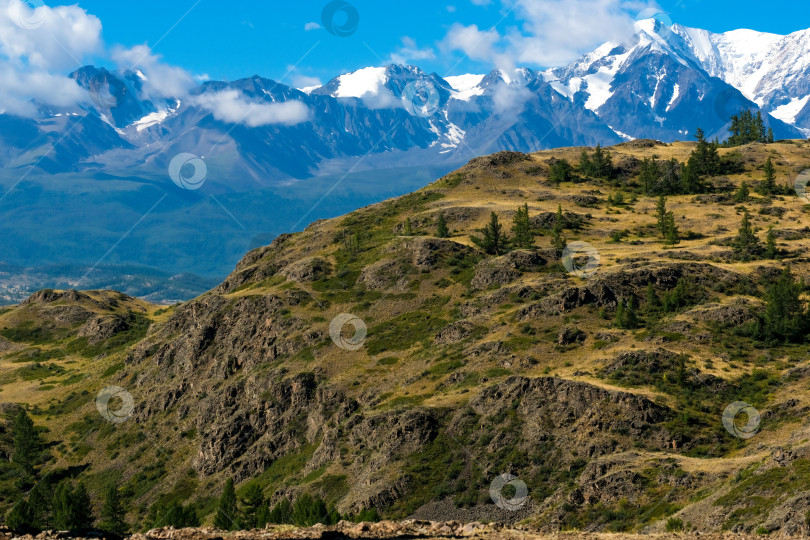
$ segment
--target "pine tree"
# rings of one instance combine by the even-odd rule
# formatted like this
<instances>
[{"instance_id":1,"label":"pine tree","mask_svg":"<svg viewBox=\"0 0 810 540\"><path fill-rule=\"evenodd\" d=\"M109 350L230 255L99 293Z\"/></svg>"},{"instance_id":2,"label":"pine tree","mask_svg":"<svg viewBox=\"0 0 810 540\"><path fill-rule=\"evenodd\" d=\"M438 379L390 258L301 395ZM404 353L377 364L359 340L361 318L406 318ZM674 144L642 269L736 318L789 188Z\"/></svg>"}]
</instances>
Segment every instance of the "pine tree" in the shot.
<instances>
[{"instance_id":1,"label":"pine tree","mask_svg":"<svg viewBox=\"0 0 810 540\"><path fill-rule=\"evenodd\" d=\"M72 525L71 529L76 530L83 530L92 527L94 520L92 509L92 503L88 492L84 483L80 481L73 491L71 498L71 515Z\"/></svg>"},{"instance_id":2,"label":"pine tree","mask_svg":"<svg viewBox=\"0 0 810 540\"><path fill-rule=\"evenodd\" d=\"M766 304L763 319L763 329L764 337L769 340L798 340L802 339L808 326L808 315L801 298L802 284L796 282L790 267L786 267L777 281L768 290L766 297Z\"/></svg>"},{"instance_id":3,"label":"pine tree","mask_svg":"<svg viewBox=\"0 0 810 540\"><path fill-rule=\"evenodd\" d=\"M661 306L661 302L653 284L649 282L646 292L646 309L647 313L651 313L657 311Z\"/></svg>"},{"instance_id":4,"label":"pine tree","mask_svg":"<svg viewBox=\"0 0 810 540\"><path fill-rule=\"evenodd\" d=\"M26 481L31 481L35 476L35 469L43 449L43 444L32 420L22 408L14 419L12 430L14 443L14 450L12 456L12 462L17 465L23 474Z\"/></svg>"},{"instance_id":5,"label":"pine tree","mask_svg":"<svg viewBox=\"0 0 810 540\"><path fill-rule=\"evenodd\" d=\"M625 311L625 315L624 328L631 329L636 329L639 325L639 321L638 316L636 310L637 308L635 298L631 296L627 304L627 307Z\"/></svg>"},{"instance_id":6,"label":"pine tree","mask_svg":"<svg viewBox=\"0 0 810 540\"><path fill-rule=\"evenodd\" d=\"M555 250L558 256L562 255L562 253L567 245L567 240L563 234L565 219L560 205L559 204L555 218L555 222L551 230L552 240L552 246Z\"/></svg>"},{"instance_id":7,"label":"pine tree","mask_svg":"<svg viewBox=\"0 0 810 540\"><path fill-rule=\"evenodd\" d=\"M105 498L101 513L101 519L99 526L101 529L115 534L122 535L127 532L128 526L125 520L125 512L123 507L118 489L115 485L109 485L105 493Z\"/></svg>"},{"instance_id":8,"label":"pine tree","mask_svg":"<svg viewBox=\"0 0 810 540\"><path fill-rule=\"evenodd\" d=\"M578 168L581 175L588 176L594 176L594 167L592 162L588 154L587 149L583 149L580 158Z\"/></svg>"},{"instance_id":9,"label":"pine tree","mask_svg":"<svg viewBox=\"0 0 810 540\"><path fill-rule=\"evenodd\" d=\"M666 217L667 213L666 206L666 197L663 195L661 195L656 205L656 212L655 212L657 223L657 227L662 237L665 237L666 233Z\"/></svg>"},{"instance_id":10,"label":"pine tree","mask_svg":"<svg viewBox=\"0 0 810 540\"><path fill-rule=\"evenodd\" d=\"M282 498L279 502L277 502L270 513L270 523L275 524L288 524L292 523L292 510L290 501L286 498Z\"/></svg>"},{"instance_id":11,"label":"pine tree","mask_svg":"<svg viewBox=\"0 0 810 540\"><path fill-rule=\"evenodd\" d=\"M664 232L664 240L666 245L675 245L681 242L680 241L679 230L675 223L675 217L673 212L668 212L665 217Z\"/></svg>"},{"instance_id":12,"label":"pine tree","mask_svg":"<svg viewBox=\"0 0 810 540\"><path fill-rule=\"evenodd\" d=\"M600 178L609 179L613 177L613 167L612 158L609 152L603 150L601 145L597 145L594 154L592 164L593 176Z\"/></svg>"},{"instance_id":13,"label":"pine tree","mask_svg":"<svg viewBox=\"0 0 810 540\"><path fill-rule=\"evenodd\" d=\"M31 514L31 521L32 527L38 530L44 530L52 528L53 516L53 487L46 477L36 484L29 494L28 498L28 502Z\"/></svg>"},{"instance_id":14,"label":"pine tree","mask_svg":"<svg viewBox=\"0 0 810 540\"><path fill-rule=\"evenodd\" d=\"M774 134L773 129L769 127L768 130L767 134L767 138L766 142L769 143L773 143L774 141Z\"/></svg>"},{"instance_id":15,"label":"pine tree","mask_svg":"<svg viewBox=\"0 0 810 540\"><path fill-rule=\"evenodd\" d=\"M663 295L662 305L664 312L672 312L687 305L687 295L686 282L684 279L680 279L674 288Z\"/></svg>"},{"instance_id":16,"label":"pine tree","mask_svg":"<svg viewBox=\"0 0 810 540\"><path fill-rule=\"evenodd\" d=\"M532 249L534 242L534 236L531 231L531 225L527 203L523 207L518 208L513 220L513 225L512 230L514 239L514 243L516 247L524 249Z\"/></svg>"},{"instance_id":17,"label":"pine tree","mask_svg":"<svg viewBox=\"0 0 810 540\"><path fill-rule=\"evenodd\" d=\"M446 222L445 217L443 212L440 212L437 219L437 237L442 238L448 238L450 235Z\"/></svg>"},{"instance_id":18,"label":"pine tree","mask_svg":"<svg viewBox=\"0 0 810 540\"><path fill-rule=\"evenodd\" d=\"M695 136L698 142L697 148L693 152L689 159L694 158L695 171L698 175L705 176L715 176L721 173L721 161L717 150L719 145L709 142L705 138L705 132L700 128L698 128Z\"/></svg>"},{"instance_id":19,"label":"pine tree","mask_svg":"<svg viewBox=\"0 0 810 540\"><path fill-rule=\"evenodd\" d=\"M743 203L748 201L750 196L750 190L748 185L746 181L743 181L740 186L735 196L735 203Z\"/></svg>"},{"instance_id":20,"label":"pine tree","mask_svg":"<svg viewBox=\"0 0 810 540\"><path fill-rule=\"evenodd\" d=\"M658 183L660 176L660 170L656 159L644 158L641 165L639 180L643 187L645 194L649 194Z\"/></svg>"},{"instance_id":21,"label":"pine tree","mask_svg":"<svg viewBox=\"0 0 810 540\"><path fill-rule=\"evenodd\" d=\"M779 250L776 242L774 230L772 226L771 226L768 231L766 238L765 256L769 259L777 259L779 255Z\"/></svg>"},{"instance_id":22,"label":"pine tree","mask_svg":"<svg viewBox=\"0 0 810 540\"><path fill-rule=\"evenodd\" d=\"M777 188L775 180L775 171L771 156L766 160L764 171L765 175L765 179L763 183L761 183L758 190L761 195L771 195L777 193Z\"/></svg>"},{"instance_id":23,"label":"pine tree","mask_svg":"<svg viewBox=\"0 0 810 540\"><path fill-rule=\"evenodd\" d=\"M755 234L750 221L750 216L745 209L738 235L734 239L732 243L735 254L740 260L747 261L755 258L760 254L761 248L759 241Z\"/></svg>"},{"instance_id":24,"label":"pine tree","mask_svg":"<svg viewBox=\"0 0 810 540\"><path fill-rule=\"evenodd\" d=\"M472 237L473 242L480 246L487 253L495 255L499 255L506 251L506 244L507 240L505 235L502 231L502 226L499 222L497 215L494 211L491 214L490 221L483 231L483 238Z\"/></svg>"},{"instance_id":25,"label":"pine tree","mask_svg":"<svg viewBox=\"0 0 810 540\"><path fill-rule=\"evenodd\" d=\"M32 527L31 513L29 506L24 497L20 497L7 514L5 518L5 523L8 528L14 531L24 531Z\"/></svg>"},{"instance_id":26,"label":"pine tree","mask_svg":"<svg viewBox=\"0 0 810 540\"><path fill-rule=\"evenodd\" d=\"M262 509L267 507L261 487L257 483L252 483L247 488L244 496L242 500L242 527L248 529L252 529L265 526L266 522L260 524L259 515Z\"/></svg>"},{"instance_id":27,"label":"pine tree","mask_svg":"<svg viewBox=\"0 0 810 540\"><path fill-rule=\"evenodd\" d=\"M405 236L413 236L412 224L410 218L408 218L410 217L406 218L405 232Z\"/></svg>"},{"instance_id":28,"label":"pine tree","mask_svg":"<svg viewBox=\"0 0 810 540\"><path fill-rule=\"evenodd\" d=\"M238 521L238 517L237 499L233 481L230 477L226 482L222 495L220 498L218 508L214 520L214 527L223 530L236 530L240 528Z\"/></svg>"},{"instance_id":29,"label":"pine tree","mask_svg":"<svg viewBox=\"0 0 810 540\"><path fill-rule=\"evenodd\" d=\"M563 182L569 182L572 178L573 168L566 159L559 159L550 167L549 181L554 184L558 185Z\"/></svg>"},{"instance_id":30,"label":"pine tree","mask_svg":"<svg viewBox=\"0 0 810 540\"><path fill-rule=\"evenodd\" d=\"M616 312L614 320L614 324L619 328L624 328L625 314L626 304L624 299L620 299L617 304Z\"/></svg>"},{"instance_id":31,"label":"pine tree","mask_svg":"<svg viewBox=\"0 0 810 540\"><path fill-rule=\"evenodd\" d=\"M92 506L89 495L84 485L81 481L74 490L69 480L63 480L57 487L54 493L53 506L53 526L60 530L67 530L72 531L85 529L91 527L93 523Z\"/></svg>"},{"instance_id":32,"label":"pine tree","mask_svg":"<svg viewBox=\"0 0 810 540\"><path fill-rule=\"evenodd\" d=\"M697 160L692 156L687 163L681 166L681 170L680 193L687 194L693 194L703 192L703 183L698 170Z\"/></svg>"}]
</instances>

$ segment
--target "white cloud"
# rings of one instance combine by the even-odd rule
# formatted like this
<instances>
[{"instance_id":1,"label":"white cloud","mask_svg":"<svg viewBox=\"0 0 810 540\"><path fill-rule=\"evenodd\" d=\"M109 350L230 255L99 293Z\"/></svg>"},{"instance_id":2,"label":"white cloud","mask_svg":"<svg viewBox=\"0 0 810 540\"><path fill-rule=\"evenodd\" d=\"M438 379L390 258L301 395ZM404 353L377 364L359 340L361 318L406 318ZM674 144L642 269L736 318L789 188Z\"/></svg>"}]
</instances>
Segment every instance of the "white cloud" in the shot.
<instances>
[{"instance_id":1,"label":"white cloud","mask_svg":"<svg viewBox=\"0 0 810 540\"><path fill-rule=\"evenodd\" d=\"M522 30L511 32L508 37L509 47L515 54L514 60L520 64L527 63L546 66L560 65L568 62L608 41L620 42L633 35L635 16L640 10L653 6L653 3L634 0L581 0L574 2L567 0L515 0L518 15L523 21Z\"/></svg>"},{"instance_id":2,"label":"white cloud","mask_svg":"<svg viewBox=\"0 0 810 540\"><path fill-rule=\"evenodd\" d=\"M320 24L316 22L307 22L304 27L305 31L311 31L316 30L321 28Z\"/></svg>"},{"instance_id":3,"label":"white cloud","mask_svg":"<svg viewBox=\"0 0 810 540\"><path fill-rule=\"evenodd\" d=\"M403 106L402 105L402 99L394 95L394 94L389 88L381 87L375 92L367 92L360 97L366 107L373 110L380 109L389 109Z\"/></svg>"},{"instance_id":4,"label":"white cloud","mask_svg":"<svg viewBox=\"0 0 810 540\"><path fill-rule=\"evenodd\" d=\"M289 126L305 122L310 118L310 110L301 101L292 101L277 103L261 103L247 101L237 90L226 90L216 93L199 95L194 98L195 104L211 112L217 120L229 123L240 123L252 127L277 124Z\"/></svg>"},{"instance_id":5,"label":"white cloud","mask_svg":"<svg viewBox=\"0 0 810 540\"><path fill-rule=\"evenodd\" d=\"M497 50L502 38L496 30L479 30L477 25L465 26L456 22L449 30L440 45L441 49L445 51L459 50L472 60L496 64L500 64L500 59L505 55Z\"/></svg>"},{"instance_id":6,"label":"white cloud","mask_svg":"<svg viewBox=\"0 0 810 540\"><path fill-rule=\"evenodd\" d=\"M293 74L291 78L293 87L298 88L306 88L319 86L323 85L322 81L316 77L312 77L300 74Z\"/></svg>"},{"instance_id":7,"label":"white cloud","mask_svg":"<svg viewBox=\"0 0 810 540\"><path fill-rule=\"evenodd\" d=\"M77 6L40 7L32 11L17 0L0 0L0 112L29 117L37 116L37 103L77 111L79 104L90 102L87 93L72 79L66 76L64 72L80 67L85 57L101 49L101 22Z\"/></svg>"},{"instance_id":8,"label":"white cloud","mask_svg":"<svg viewBox=\"0 0 810 540\"><path fill-rule=\"evenodd\" d=\"M194 77L181 68L169 65L163 62L160 56L152 53L151 49L145 45L139 45L129 49L118 47L113 50L112 59L123 69L140 70L146 77L143 84L143 89L147 97L154 99L183 97L187 95L189 90L195 86Z\"/></svg>"},{"instance_id":9,"label":"white cloud","mask_svg":"<svg viewBox=\"0 0 810 540\"><path fill-rule=\"evenodd\" d=\"M81 67L83 58L101 50L101 21L77 6L39 7L33 12L27 8L20 6L20 0L0 0L0 54L12 62L34 68L59 71ZM36 23L27 28L23 26L25 21L13 20L11 7L29 11L16 12L29 17Z\"/></svg>"},{"instance_id":10,"label":"white cloud","mask_svg":"<svg viewBox=\"0 0 810 540\"><path fill-rule=\"evenodd\" d=\"M533 95L529 89L522 87L500 83L496 87L492 97L496 112L502 114L514 111L521 110L523 106Z\"/></svg>"},{"instance_id":11,"label":"white cloud","mask_svg":"<svg viewBox=\"0 0 810 540\"><path fill-rule=\"evenodd\" d=\"M14 66L7 64L0 64L0 113L8 113L26 117L34 117L38 114L35 102L62 108L73 109L77 104L89 101L85 90L78 86L74 80L60 75L54 75L41 70L21 70Z\"/></svg>"},{"instance_id":12,"label":"white cloud","mask_svg":"<svg viewBox=\"0 0 810 540\"><path fill-rule=\"evenodd\" d=\"M402 38L402 46L392 53L389 59L386 63L399 64L409 64L412 62L417 62L423 60L434 59L436 55L433 49L429 47L422 48L420 49L412 38L406 36Z\"/></svg>"},{"instance_id":13,"label":"white cloud","mask_svg":"<svg viewBox=\"0 0 810 540\"><path fill-rule=\"evenodd\" d=\"M509 29L504 36L497 29L483 30L474 25L466 26L456 22L449 30L439 46L445 51L460 51L474 61L487 62L503 69L510 69L517 65L532 65L542 67L552 67L564 65L608 41L620 42L633 35L635 15L644 9L657 6L653 0L501 0L504 8L511 10L514 18L518 20L518 26ZM475 4L484 5L484 0L472 0Z\"/></svg>"}]
</instances>

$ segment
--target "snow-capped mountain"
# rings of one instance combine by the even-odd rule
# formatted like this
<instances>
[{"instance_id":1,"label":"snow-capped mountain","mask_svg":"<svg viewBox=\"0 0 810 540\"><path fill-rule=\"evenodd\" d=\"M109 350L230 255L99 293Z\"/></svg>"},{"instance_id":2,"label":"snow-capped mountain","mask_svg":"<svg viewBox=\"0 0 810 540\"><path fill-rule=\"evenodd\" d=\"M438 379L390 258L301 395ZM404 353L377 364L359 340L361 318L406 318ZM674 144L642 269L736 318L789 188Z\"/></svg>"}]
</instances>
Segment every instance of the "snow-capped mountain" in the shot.
<instances>
[{"instance_id":1,"label":"snow-capped mountain","mask_svg":"<svg viewBox=\"0 0 810 540\"><path fill-rule=\"evenodd\" d=\"M442 77L411 66L370 67L342 74L320 86L300 89L256 75L239 81L207 81L176 96L151 97L149 76L138 70L115 72L87 65L71 75L88 94L83 104L61 110L42 106L36 119L0 114L0 208L7 228L0 233L7 240L0 262L33 270L57 263L89 268L96 260L150 270L134 281L162 286L153 276L189 272L219 280L247 249L318 218L333 216L421 186L476 156L500 150L530 151L561 146L611 145L635 138L690 140L697 127L724 140L731 116L746 107L761 110L777 138L803 138L810 134L810 31L781 36L742 30L720 34L647 20L638 22L635 35L623 43L607 43L566 66L539 71L523 68ZM169 178L169 165L177 155L200 156L208 173L202 190L185 192ZM31 249L48 236L48 249ZM137 222L138 238L126 231ZM124 236L126 244L108 253Z\"/></svg>"}]
</instances>

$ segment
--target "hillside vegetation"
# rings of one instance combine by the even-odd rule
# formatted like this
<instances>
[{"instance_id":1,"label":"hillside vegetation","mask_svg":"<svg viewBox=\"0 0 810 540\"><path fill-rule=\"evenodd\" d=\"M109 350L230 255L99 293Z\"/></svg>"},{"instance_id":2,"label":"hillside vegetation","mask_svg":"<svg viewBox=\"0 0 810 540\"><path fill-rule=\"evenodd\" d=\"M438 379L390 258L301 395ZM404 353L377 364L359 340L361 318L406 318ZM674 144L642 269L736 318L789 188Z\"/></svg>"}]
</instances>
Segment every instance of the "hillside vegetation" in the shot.
<instances>
[{"instance_id":1,"label":"hillside vegetation","mask_svg":"<svg viewBox=\"0 0 810 540\"><path fill-rule=\"evenodd\" d=\"M479 158L421 190L313 225L249 253L222 285L194 300L163 309L110 291L44 291L0 313L0 396L6 421L0 427L0 491L0 512L29 497L38 484L85 486L100 517L111 485L120 499L130 531L159 525L228 522L235 528L269 520L297 522L385 517L524 522L544 530L806 532L810 516L810 364L807 353L808 201L796 196L793 181L810 166L810 141L784 141L718 149L709 143L633 141L606 149L569 148L526 154L507 152ZM28 473L16 462L12 426L22 407L33 421L42 444ZM528 498L521 504L492 504L491 486L504 473L525 484ZM131 415L120 392L108 404L124 417L100 413L97 395L110 386L132 395ZM737 401L759 411L760 423L750 427L744 413L723 424L724 410ZM236 490L223 521L220 497L229 478ZM506 500L516 495L513 483L502 491Z\"/></svg>"}]
</instances>

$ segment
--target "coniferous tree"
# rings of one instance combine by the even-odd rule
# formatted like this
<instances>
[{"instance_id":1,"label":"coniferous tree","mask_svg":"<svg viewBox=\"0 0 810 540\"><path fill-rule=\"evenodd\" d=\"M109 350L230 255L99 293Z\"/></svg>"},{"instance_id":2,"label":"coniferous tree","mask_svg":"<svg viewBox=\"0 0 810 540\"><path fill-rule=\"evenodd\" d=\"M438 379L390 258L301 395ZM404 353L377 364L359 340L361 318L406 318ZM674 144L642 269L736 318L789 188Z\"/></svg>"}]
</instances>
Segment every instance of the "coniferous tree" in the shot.
<instances>
[{"instance_id":1,"label":"coniferous tree","mask_svg":"<svg viewBox=\"0 0 810 540\"><path fill-rule=\"evenodd\" d=\"M740 186L735 196L735 202L739 203L743 203L748 201L750 196L750 190L748 185L746 181L743 181Z\"/></svg>"},{"instance_id":2,"label":"coniferous tree","mask_svg":"<svg viewBox=\"0 0 810 540\"><path fill-rule=\"evenodd\" d=\"M687 163L681 166L680 192L684 194L693 194L703 192L703 184L702 179L699 173L699 167L695 158L691 157Z\"/></svg>"},{"instance_id":3,"label":"coniferous tree","mask_svg":"<svg viewBox=\"0 0 810 540\"><path fill-rule=\"evenodd\" d=\"M148 528L173 527L178 528L195 527L200 525L200 521L196 511L192 505L184 506L177 500L167 505L164 505L156 503L151 506L146 522Z\"/></svg>"},{"instance_id":4,"label":"coniferous tree","mask_svg":"<svg viewBox=\"0 0 810 540\"><path fill-rule=\"evenodd\" d=\"M563 234L565 219L560 205L559 204L555 218L555 222L551 230L552 240L552 246L560 257L561 255L567 245L567 240Z\"/></svg>"},{"instance_id":5,"label":"coniferous tree","mask_svg":"<svg viewBox=\"0 0 810 540\"><path fill-rule=\"evenodd\" d=\"M578 168L581 175L588 176L594 176L594 166L588 154L587 149L583 149L580 158Z\"/></svg>"},{"instance_id":6,"label":"coniferous tree","mask_svg":"<svg viewBox=\"0 0 810 540\"><path fill-rule=\"evenodd\" d=\"M442 238L448 238L450 235L446 222L445 217L443 212L440 212L437 219L437 237Z\"/></svg>"},{"instance_id":7,"label":"coniferous tree","mask_svg":"<svg viewBox=\"0 0 810 540\"><path fill-rule=\"evenodd\" d=\"M611 155L609 152L602 149L601 145L597 145L594 154L592 162L592 168L593 176L606 179L612 178L613 174L613 164Z\"/></svg>"},{"instance_id":8,"label":"coniferous tree","mask_svg":"<svg viewBox=\"0 0 810 540\"><path fill-rule=\"evenodd\" d=\"M624 299L619 299L617 305L616 312L614 320L615 325L620 328L624 328L625 314L626 304Z\"/></svg>"},{"instance_id":9,"label":"coniferous tree","mask_svg":"<svg viewBox=\"0 0 810 540\"><path fill-rule=\"evenodd\" d=\"M572 180L573 176L573 168L566 159L559 159L550 167L549 180L550 182L558 185L563 182L568 182Z\"/></svg>"},{"instance_id":10,"label":"coniferous tree","mask_svg":"<svg viewBox=\"0 0 810 540\"><path fill-rule=\"evenodd\" d=\"M72 488L70 481L64 479L57 487L54 493L53 506L53 526L60 530L81 530L91 527L94 520L92 512L92 506L89 495L83 483L79 482L76 488Z\"/></svg>"},{"instance_id":11,"label":"coniferous tree","mask_svg":"<svg viewBox=\"0 0 810 540\"><path fill-rule=\"evenodd\" d=\"M768 157L764 167L765 180L760 184L758 192L762 195L771 195L777 193L777 188L775 180L775 171L771 157Z\"/></svg>"},{"instance_id":12,"label":"coniferous tree","mask_svg":"<svg viewBox=\"0 0 810 540\"><path fill-rule=\"evenodd\" d=\"M497 215L494 211L491 214L490 221L483 231L483 238L472 237L473 242L480 246L487 253L495 255L500 255L506 251L506 246L507 240L505 235L502 231L502 226L499 222Z\"/></svg>"},{"instance_id":13,"label":"coniferous tree","mask_svg":"<svg viewBox=\"0 0 810 540\"><path fill-rule=\"evenodd\" d=\"M641 165L639 181L641 182L645 194L651 193L654 187L658 182L660 175L660 170L656 159L644 158Z\"/></svg>"},{"instance_id":14,"label":"coniferous tree","mask_svg":"<svg viewBox=\"0 0 810 540\"><path fill-rule=\"evenodd\" d=\"M687 305L687 293L686 282L684 279L680 279L674 288L663 295L662 307L665 312L672 312Z\"/></svg>"},{"instance_id":15,"label":"coniferous tree","mask_svg":"<svg viewBox=\"0 0 810 540\"><path fill-rule=\"evenodd\" d=\"M270 513L269 522L273 524L279 524L292 523L292 506L288 498L283 498L277 502Z\"/></svg>"},{"instance_id":16,"label":"coniferous tree","mask_svg":"<svg viewBox=\"0 0 810 540\"><path fill-rule=\"evenodd\" d=\"M664 240L666 245L675 245L680 243L680 239L679 230L675 223L675 217L673 212L667 212L665 217L664 232Z\"/></svg>"},{"instance_id":17,"label":"coniferous tree","mask_svg":"<svg viewBox=\"0 0 810 540\"><path fill-rule=\"evenodd\" d=\"M53 520L53 495L51 482L46 478L36 484L29 494L28 498L28 502L31 514L31 523L32 527L38 530L45 530L51 528Z\"/></svg>"},{"instance_id":18,"label":"coniferous tree","mask_svg":"<svg viewBox=\"0 0 810 540\"><path fill-rule=\"evenodd\" d=\"M100 528L106 531L121 535L125 534L128 530L128 526L125 520L125 513L117 486L110 484L106 490L104 503L101 512L101 520L99 524Z\"/></svg>"},{"instance_id":19,"label":"coniferous tree","mask_svg":"<svg viewBox=\"0 0 810 540\"><path fill-rule=\"evenodd\" d=\"M666 236L666 218L667 214L666 203L666 197L662 194L657 202L655 214L656 218L657 226L662 237Z\"/></svg>"},{"instance_id":20,"label":"coniferous tree","mask_svg":"<svg viewBox=\"0 0 810 540\"><path fill-rule=\"evenodd\" d=\"M8 528L14 531L24 531L32 528L32 521L30 507L24 497L20 497L5 516L5 523Z\"/></svg>"},{"instance_id":21,"label":"coniferous tree","mask_svg":"<svg viewBox=\"0 0 810 540\"><path fill-rule=\"evenodd\" d=\"M759 241L754 232L753 226L751 225L749 213L745 209L738 235L734 239L732 243L736 257L741 260L746 261L756 258L761 253L761 247Z\"/></svg>"},{"instance_id":22,"label":"coniferous tree","mask_svg":"<svg viewBox=\"0 0 810 540\"><path fill-rule=\"evenodd\" d=\"M238 513L237 500L233 480L229 478L226 483L219 501L217 512L214 519L214 526L219 529L224 530L236 530L240 528L238 521Z\"/></svg>"},{"instance_id":23,"label":"coniferous tree","mask_svg":"<svg viewBox=\"0 0 810 540\"><path fill-rule=\"evenodd\" d=\"M267 522L260 523L259 515L262 509L267 507L261 487L257 484L253 483L247 487L242 502L242 527L246 529L253 529L259 527L263 527Z\"/></svg>"},{"instance_id":24,"label":"coniferous tree","mask_svg":"<svg viewBox=\"0 0 810 540\"><path fill-rule=\"evenodd\" d=\"M24 410L21 408L14 421L12 428L14 446L14 450L12 456L12 462L18 466L23 475L25 481L30 482L35 478L36 466L42 453L43 445L38 432L32 420Z\"/></svg>"},{"instance_id":25,"label":"coniferous tree","mask_svg":"<svg viewBox=\"0 0 810 540\"><path fill-rule=\"evenodd\" d=\"M649 282L646 292L646 310L647 314L656 312L661 306L661 302L653 284Z\"/></svg>"},{"instance_id":26,"label":"coniferous tree","mask_svg":"<svg viewBox=\"0 0 810 540\"><path fill-rule=\"evenodd\" d=\"M413 236L412 224L410 218L408 218L410 217L406 218L405 232L405 236Z\"/></svg>"},{"instance_id":27,"label":"coniferous tree","mask_svg":"<svg viewBox=\"0 0 810 540\"><path fill-rule=\"evenodd\" d=\"M769 259L777 259L779 255L779 250L776 241L774 230L772 226L770 226L766 238L765 256Z\"/></svg>"},{"instance_id":28,"label":"coniferous tree","mask_svg":"<svg viewBox=\"0 0 810 540\"><path fill-rule=\"evenodd\" d=\"M526 249L532 249L534 241L534 236L531 231L531 224L527 203L523 206L518 208L513 220L513 225L512 229L514 245L519 248Z\"/></svg>"},{"instance_id":29,"label":"coniferous tree","mask_svg":"<svg viewBox=\"0 0 810 540\"><path fill-rule=\"evenodd\" d=\"M777 281L768 290L766 297L766 304L763 319L763 331L765 339L774 340L786 340L790 341L799 340L803 338L808 325L808 314L801 299L802 283L797 283L791 271L790 267L786 267Z\"/></svg>"},{"instance_id":30,"label":"coniferous tree","mask_svg":"<svg viewBox=\"0 0 810 540\"><path fill-rule=\"evenodd\" d=\"M706 140L704 131L700 128L698 128L695 136L698 142L697 148L693 152L689 159L694 158L694 165L696 168L695 172L699 175L704 176L715 176L721 173L721 160L717 149L719 145Z\"/></svg>"}]
</instances>

